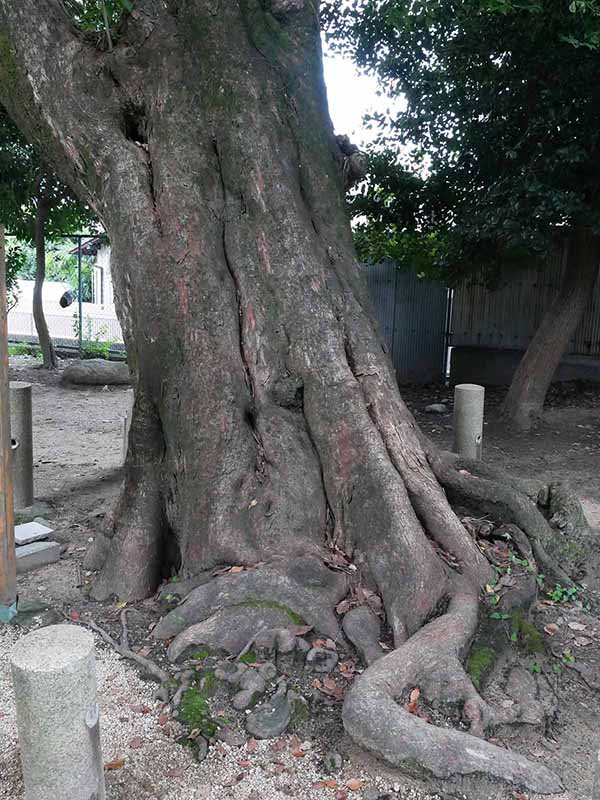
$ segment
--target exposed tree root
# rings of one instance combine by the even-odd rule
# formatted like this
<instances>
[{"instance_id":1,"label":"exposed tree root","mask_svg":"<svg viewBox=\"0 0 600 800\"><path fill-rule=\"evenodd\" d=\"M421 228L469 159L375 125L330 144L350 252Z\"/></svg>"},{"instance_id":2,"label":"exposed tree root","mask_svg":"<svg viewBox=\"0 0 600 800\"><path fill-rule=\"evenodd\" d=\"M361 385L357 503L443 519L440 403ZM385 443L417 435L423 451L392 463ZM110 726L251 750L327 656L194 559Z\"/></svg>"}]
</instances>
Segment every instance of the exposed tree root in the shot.
<instances>
[{"instance_id":1,"label":"exposed tree root","mask_svg":"<svg viewBox=\"0 0 600 800\"><path fill-rule=\"evenodd\" d=\"M161 639L169 639L185 631L189 626L201 624L225 609L245 607L248 613L253 609L268 609L279 610L288 615L291 624L303 622L334 639L338 638L340 626L332 608L347 594L348 586L344 573L326 568L323 563L312 557L297 558L291 562L281 558L242 573L221 575L191 591L184 602L161 620L154 630L154 636Z\"/></svg>"},{"instance_id":2,"label":"exposed tree root","mask_svg":"<svg viewBox=\"0 0 600 800\"><path fill-rule=\"evenodd\" d=\"M509 720L485 703L479 696L465 673L461 663L477 626L478 598L472 591L455 591L446 613L426 625L397 650L373 663L356 682L346 696L343 709L344 727L356 742L393 765L410 769L421 768L440 778L485 774L540 793L555 793L561 790L561 780L544 766L478 738L490 724ZM458 731L434 727L401 707L397 701L417 685L426 696L462 704L474 736Z\"/></svg>"},{"instance_id":3,"label":"exposed tree root","mask_svg":"<svg viewBox=\"0 0 600 800\"><path fill-rule=\"evenodd\" d=\"M459 503L475 504L478 508L488 513L499 523L512 522L525 533L530 541L539 571L550 580L556 581L568 586L573 585L573 581L561 564L560 536L551 526L529 497L507 484L487 477L480 477L477 463L469 462L469 470L466 463L451 453L430 453L430 462L438 480L446 489L452 499ZM485 476L490 476L492 473L489 467L485 470Z\"/></svg>"},{"instance_id":4,"label":"exposed tree root","mask_svg":"<svg viewBox=\"0 0 600 800\"><path fill-rule=\"evenodd\" d=\"M110 634L97 624L90 620L79 619L76 623L89 628L97 633L110 645L114 648L119 655L140 665L147 673L161 684L161 685L170 680L170 675L164 670L159 667L151 660L136 653L130 649L128 638L128 632L126 620L126 609L122 609L121 618L122 632L121 639L121 643L117 642ZM69 622L74 622L69 617Z\"/></svg>"}]
</instances>

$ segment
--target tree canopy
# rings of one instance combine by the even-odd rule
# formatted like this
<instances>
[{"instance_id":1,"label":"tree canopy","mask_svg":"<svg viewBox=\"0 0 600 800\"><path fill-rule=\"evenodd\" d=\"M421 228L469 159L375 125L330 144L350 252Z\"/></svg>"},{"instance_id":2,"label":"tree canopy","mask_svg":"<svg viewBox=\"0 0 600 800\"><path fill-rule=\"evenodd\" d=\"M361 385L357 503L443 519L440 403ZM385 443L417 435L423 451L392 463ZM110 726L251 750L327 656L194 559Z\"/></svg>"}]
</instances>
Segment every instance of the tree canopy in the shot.
<instances>
[{"instance_id":1,"label":"tree canopy","mask_svg":"<svg viewBox=\"0 0 600 800\"><path fill-rule=\"evenodd\" d=\"M391 148L391 154L372 159L372 182L354 202L355 209L372 222L370 246L387 236L393 245L436 230L438 245L432 254L434 264L456 270L543 255L551 247L556 230L578 225L598 227L600 108L597 72L600 65L600 7L597 2L557 0L483 0L419 2L400 0L358 0L350 4L332 2L326 10L331 35L363 67L376 73L387 93L406 96L406 107L399 114L377 113L370 122L379 128L379 147ZM412 198L411 214L405 214L405 197ZM412 183L413 193L404 191Z\"/></svg>"}]
</instances>

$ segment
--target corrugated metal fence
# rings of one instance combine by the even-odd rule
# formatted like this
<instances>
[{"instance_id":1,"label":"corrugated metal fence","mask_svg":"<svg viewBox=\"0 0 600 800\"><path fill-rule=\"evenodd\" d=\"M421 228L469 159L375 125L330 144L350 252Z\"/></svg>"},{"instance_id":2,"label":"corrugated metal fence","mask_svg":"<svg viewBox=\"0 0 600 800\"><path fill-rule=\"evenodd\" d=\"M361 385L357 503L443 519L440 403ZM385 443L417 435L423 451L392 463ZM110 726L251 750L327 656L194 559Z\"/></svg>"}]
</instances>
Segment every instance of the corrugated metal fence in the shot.
<instances>
[{"instance_id":1,"label":"corrugated metal fence","mask_svg":"<svg viewBox=\"0 0 600 800\"><path fill-rule=\"evenodd\" d=\"M442 380L445 372L446 342L446 326L448 302L448 290L441 284L420 279L412 272L400 271L392 261L371 265L365 265L368 286L381 333L388 347L399 381L419 383L436 382Z\"/></svg>"},{"instance_id":2,"label":"corrugated metal fence","mask_svg":"<svg viewBox=\"0 0 600 800\"><path fill-rule=\"evenodd\" d=\"M488 290L481 281L473 280L454 290L451 346L475 346L525 350L543 317L553 301L560 287L564 265L563 254L558 252L555 256L538 268L517 273L509 285L493 291ZM600 279L597 284L584 318L571 342L569 353L580 355L600 356Z\"/></svg>"}]
</instances>

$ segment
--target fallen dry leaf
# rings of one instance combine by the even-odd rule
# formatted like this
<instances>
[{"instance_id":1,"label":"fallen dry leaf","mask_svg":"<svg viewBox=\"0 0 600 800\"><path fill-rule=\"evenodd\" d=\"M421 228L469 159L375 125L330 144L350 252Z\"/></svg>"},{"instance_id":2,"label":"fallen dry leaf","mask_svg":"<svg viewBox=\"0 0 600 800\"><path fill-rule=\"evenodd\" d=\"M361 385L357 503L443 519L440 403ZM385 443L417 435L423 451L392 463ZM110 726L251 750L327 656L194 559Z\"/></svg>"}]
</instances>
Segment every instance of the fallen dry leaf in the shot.
<instances>
[{"instance_id":1,"label":"fallen dry leaf","mask_svg":"<svg viewBox=\"0 0 600 800\"><path fill-rule=\"evenodd\" d=\"M166 725L169 719L168 715L165 713L161 713L158 718L158 723L161 727L162 726Z\"/></svg>"},{"instance_id":2,"label":"fallen dry leaf","mask_svg":"<svg viewBox=\"0 0 600 800\"><path fill-rule=\"evenodd\" d=\"M548 635L553 636L559 631L559 627L555 623L551 623L544 626L544 630Z\"/></svg>"},{"instance_id":3,"label":"fallen dry leaf","mask_svg":"<svg viewBox=\"0 0 600 800\"><path fill-rule=\"evenodd\" d=\"M356 778L352 778L347 781L345 785L346 788L351 791L357 791L361 789L363 785L363 781Z\"/></svg>"},{"instance_id":4,"label":"fallen dry leaf","mask_svg":"<svg viewBox=\"0 0 600 800\"><path fill-rule=\"evenodd\" d=\"M129 746L132 749L139 749L143 746L143 741L141 737L135 737L130 741Z\"/></svg>"},{"instance_id":5,"label":"fallen dry leaf","mask_svg":"<svg viewBox=\"0 0 600 800\"><path fill-rule=\"evenodd\" d=\"M585 624L574 622L570 622L569 621L568 626L571 630L580 631L586 630L587 626Z\"/></svg>"},{"instance_id":6,"label":"fallen dry leaf","mask_svg":"<svg viewBox=\"0 0 600 800\"><path fill-rule=\"evenodd\" d=\"M168 770L165 774L165 776L169 778L178 778L183 777L184 773L184 769L182 768L174 768L170 770Z\"/></svg>"},{"instance_id":7,"label":"fallen dry leaf","mask_svg":"<svg viewBox=\"0 0 600 800\"><path fill-rule=\"evenodd\" d=\"M312 784L312 788L318 789L320 788L324 788L337 789L337 781L334 779L323 779Z\"/></svg>"},{"instance_id":8,"label":"fallen dry leaf","mask_svg":"<svg viewBox=\"0 0 600 800\"><path fill-rule=\"evenodd\" d=\"M589 645L592 644L593 640L587 637L583 636L578 636L580 637L575 637L574 642L574 644L578 647L584 647Z\"/></svg>"},{"instance_id":9,"label":"fallen dry leaf","mask_svg":"<svg viewBox=\"0 0 600 800\"><path fill-rule=\"evenodd\" d=\"M112 761L111 761L104 764L104 770L114 770L121 769L125 763L125 759L117 759Z\"/></svg>"},{"instance_id":10,"label":"fallen dry leaf","mask_svg":"<svg viewBox=\"0 0 600 800\"><path fill-rule=\"evenodd\" d=\"M255 752L257 749L258 745L257 741L254 738L250 738L247 743L246 747L248 752Z\"/></svg>"}]
</instances>

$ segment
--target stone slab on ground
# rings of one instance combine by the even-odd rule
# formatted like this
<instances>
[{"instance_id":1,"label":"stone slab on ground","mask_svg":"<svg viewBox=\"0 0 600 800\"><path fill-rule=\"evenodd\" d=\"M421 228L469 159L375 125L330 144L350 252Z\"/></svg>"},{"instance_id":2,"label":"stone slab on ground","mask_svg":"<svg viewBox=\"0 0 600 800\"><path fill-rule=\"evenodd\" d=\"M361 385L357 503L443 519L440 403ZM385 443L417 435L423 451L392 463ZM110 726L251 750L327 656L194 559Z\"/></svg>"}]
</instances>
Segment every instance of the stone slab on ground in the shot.
<instances>
[{"instance_id":1,"label":"stone slab on ground","mask_svg":"<svg viewBox=\"0 0 600 800\"><path fill-rule=\"evenodd\" d=\"M53 531L54 530L38 522L35 521L22 524L15 525L14 532L16 545L21 546L46 539Z\"/></svg>"},{"instance_id":2,"label":"stone slab on ground","mask_svg":"<svg viewBox=\"0 0 600 800\"><path fill-rule=\"evenodd\" d=\"M32 542L32 543L22 546L16 548L16 558L17 574L21 574L55 562L60 559L61 545L56 542Z\"/></svg>"}]
</instances>

